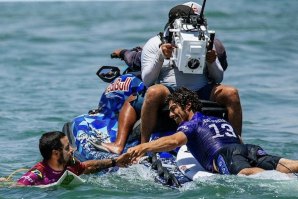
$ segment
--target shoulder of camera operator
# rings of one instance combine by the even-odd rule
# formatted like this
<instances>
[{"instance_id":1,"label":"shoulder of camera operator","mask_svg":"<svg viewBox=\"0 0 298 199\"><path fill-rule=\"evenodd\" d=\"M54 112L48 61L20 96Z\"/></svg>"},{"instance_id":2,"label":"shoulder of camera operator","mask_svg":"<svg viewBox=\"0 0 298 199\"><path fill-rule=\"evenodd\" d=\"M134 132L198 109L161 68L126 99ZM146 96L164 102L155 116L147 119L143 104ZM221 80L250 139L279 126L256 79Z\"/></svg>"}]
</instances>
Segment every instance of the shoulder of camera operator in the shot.
<instances>
[{"instance_id":1,"label":"shoulder of camera operator","mask_svg":"<svg viewBox=\"0 0 298 199\"><path fill-rule=\"evenodd\" d=\"M143 48L141 58L141 65L142 79L144 83L146 86L150 86L154 84L158 79L161 70L165 60L165 58L159 45L160 45L161 41L159 36L156 35L147 41Z\"/></svg>"},{"instance_id":2,"label":"shoulder of camera operator","mask_svg":"<svg viewBox=\"0 0 298 199\"><path fill-rule=\"evenodd\" d=\"M213 46L213 49L208 51L206 55L206 64L208 72L208 78L212 80L215 83L221 83L223 79L224 73L224 71L218 58L216 52L215 48Z\"/></svg>"}]
</instances>

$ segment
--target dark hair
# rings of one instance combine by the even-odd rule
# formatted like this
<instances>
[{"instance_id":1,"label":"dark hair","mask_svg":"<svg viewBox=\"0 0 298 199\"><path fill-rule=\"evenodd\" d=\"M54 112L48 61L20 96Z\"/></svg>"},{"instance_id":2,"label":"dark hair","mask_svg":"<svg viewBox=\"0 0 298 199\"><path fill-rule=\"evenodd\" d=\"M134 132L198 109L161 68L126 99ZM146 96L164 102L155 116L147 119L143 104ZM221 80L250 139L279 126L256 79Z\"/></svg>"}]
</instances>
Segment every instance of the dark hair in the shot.
<instances>
[{"instance_id":1,"label":"dark hair","mask_svg":"<svg viewBox=\"0 0 298 199\"><path fill-rule=\"evenodd\" d=\"M184 109L188 103L191 103L191 110L194 112L200 112L202 108L202 104L200 100L199 99L198 95L194 92L186 88L182 87L182 88L176 90L172 93L166 98L166 103L168 103L171 101L179 105Z\"/></svg>"},{"instance_id":2,"label":"dark hair","mask_svg":"<svg viewBox=\"0 0 298 199\"><path fill-rule=\"evenodd\" d=\"M62 147L61 138L62 138L66 136L63 132L57 131L53 131L51 132L47 132L42 135L39 141L39 146L40 152L44 160L48 160L51 158L52 152L53 150L57 150L62 149L63 145Z\"/></svg>"}]
</instances>

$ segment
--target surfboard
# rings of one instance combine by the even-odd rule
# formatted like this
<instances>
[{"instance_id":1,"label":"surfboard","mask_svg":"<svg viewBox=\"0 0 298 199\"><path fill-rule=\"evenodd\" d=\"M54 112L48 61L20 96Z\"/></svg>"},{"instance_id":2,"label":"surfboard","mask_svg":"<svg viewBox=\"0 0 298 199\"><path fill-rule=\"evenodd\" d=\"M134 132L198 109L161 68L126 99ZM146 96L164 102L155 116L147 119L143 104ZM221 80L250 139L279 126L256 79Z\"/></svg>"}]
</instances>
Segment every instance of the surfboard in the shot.
<instances>
[{"instance_id":1,"label":"surfboard","mask_svg":"<svg viewBox=\"0 0 298 199\"><path fill-rule=\"evenodd\" d=\"M186 145L183 145L179 150L177 154L176 162L179 169L185 176L192 180L194 180L205 177L209 177L215 175L215 174L209 172L204 169L201 165L193 156L188 150Z\"/></svg>"},{"instance_id":2,"label":"surfboard","mask_svg":"<svg viewBox=\"0 0 298 199\"><path fill-rule=\"evenodd\" d=\"M59 180L53 183L45 185L39 185L35 187L43 188L47 188L59 186L77 185L79 185L85 183L85 180L84 180L75 174L70 171L66 170L63 174L59 179Z\"/></svg>"}]
</instances>

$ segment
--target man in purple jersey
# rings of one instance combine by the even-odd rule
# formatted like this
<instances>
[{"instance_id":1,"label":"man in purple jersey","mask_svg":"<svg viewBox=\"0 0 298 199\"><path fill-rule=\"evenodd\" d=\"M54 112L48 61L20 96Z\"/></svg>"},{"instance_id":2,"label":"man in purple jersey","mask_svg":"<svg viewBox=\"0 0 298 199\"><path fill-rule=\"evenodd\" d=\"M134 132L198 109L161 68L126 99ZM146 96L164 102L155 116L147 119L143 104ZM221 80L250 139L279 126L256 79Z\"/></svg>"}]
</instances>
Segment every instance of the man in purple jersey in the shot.
<instances>
[{"instance_id":1,"label":"man in purple jersey","mask_svg":"<svg viewBox=\"0 0 298 199\"><path fill-rule=\"evenodd\" d=\"M298 161L283 158L275 156L269 155L259 146L248 144L241 144L240 138L236 135L231 125L223 119L210 116L206 116L200 113L202 105L196 93L185 88L181 88L168 96L167 101L170 111L170 116L179 126L176 133L170 136L160 138L160 139L133 147L127 150L133 162L147 152L156 152L169 151L186 144L189 150L192 154L205 169L210 172L225 174L238 174L251 175L266 170L276 170L285 173L289 173L298 172Z\"/></svg>"},{"instance_id":2,"label":"man in purple jersey","mask_svg":"<svg viewBox=\"0 0 298 199\"><path fill-rule=\"evenodd\" d=\"M33 167L17 181L17 185L22 186L44 185L56 182L63 174L67 169L77 175L93 173L110 167L118 166L122 167L126 166L125 159L126 161L125 155L120 156L116 159L96 160L90 160L83 162L81 162L73 158L74 149L70 146L69 141L67 137L64 133L58 131L48 132L43 134L39 142L39 146L40 152L43 157L43 161L38 163Z\"/></svg>"}]
</instances>

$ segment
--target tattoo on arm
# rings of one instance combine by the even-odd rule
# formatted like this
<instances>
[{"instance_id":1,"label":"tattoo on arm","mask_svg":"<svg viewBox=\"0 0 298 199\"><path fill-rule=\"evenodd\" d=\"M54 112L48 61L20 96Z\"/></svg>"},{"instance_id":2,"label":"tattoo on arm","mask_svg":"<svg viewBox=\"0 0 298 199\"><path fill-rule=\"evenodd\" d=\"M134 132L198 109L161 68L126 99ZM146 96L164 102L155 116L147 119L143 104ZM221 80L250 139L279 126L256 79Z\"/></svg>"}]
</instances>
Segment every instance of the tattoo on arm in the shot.
<instances>
[{"instance_id":1,"label":"tattoo on arm","mask_svg":"<svg viewBox=\"0 0 298 199\"><path fill-rule=\"evenodd\" d=\"M109 168L113 166L113 162L112 159L105 159L101 160L89 160L84 162L84 163L86 167L84 172L85 174L97 172L102 170L105 169Z\"/></svg>"}]
</instances>

